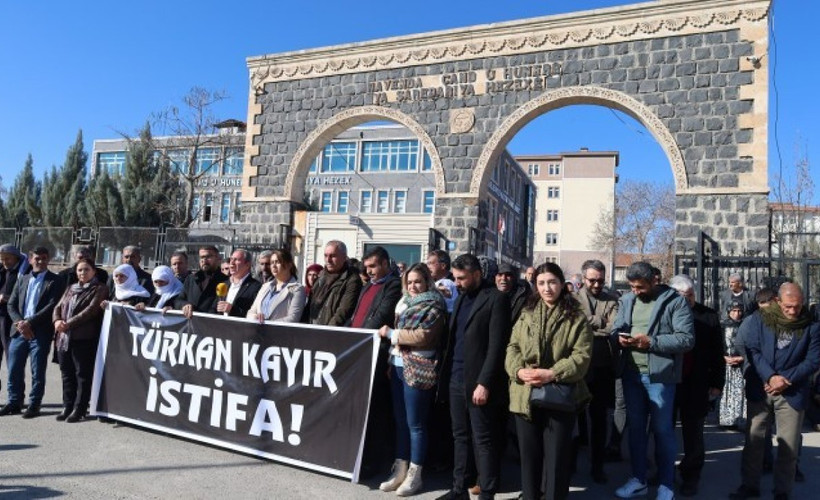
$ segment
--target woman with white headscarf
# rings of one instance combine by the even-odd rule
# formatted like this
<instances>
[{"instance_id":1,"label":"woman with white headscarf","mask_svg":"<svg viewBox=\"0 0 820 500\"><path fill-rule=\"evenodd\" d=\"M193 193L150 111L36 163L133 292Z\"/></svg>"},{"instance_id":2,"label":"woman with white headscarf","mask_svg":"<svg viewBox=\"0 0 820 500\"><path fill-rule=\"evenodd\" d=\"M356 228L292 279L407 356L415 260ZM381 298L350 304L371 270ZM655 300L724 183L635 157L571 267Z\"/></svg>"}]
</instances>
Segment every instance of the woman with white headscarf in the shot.
<instances>
[{"instance_id":1,"label":"woman with white headscarf","mask_svg":"<svg viewBox=\"0 0 820 500\"><path fill-rule=\"evenodd\" d=\"M152 277L152 281L156 290L149 298L146 303L141 303L134 306L138 310L142 310L146 307L162 309L172 309L174 300L183 290L183 285L175 276L174 271L168 266L162 265L157 267L153 270Z\"/></svg>"},{"instance_id":2,"label":"woman with white headscarf","mask_svg":"<svg viewBox=\"0 0 820 500\"><path fill-rule=\"evenodd\" d=\"M140 303L144 303L148 301L150 294L143 286L139 284L135 269L129 264L123 264L114 269L113 278L115 287L113 296L110 299L111 302L120 303L135 306ZM101 307L106 308L109 301L104 301Z\"/></svg>"}]
</instances>

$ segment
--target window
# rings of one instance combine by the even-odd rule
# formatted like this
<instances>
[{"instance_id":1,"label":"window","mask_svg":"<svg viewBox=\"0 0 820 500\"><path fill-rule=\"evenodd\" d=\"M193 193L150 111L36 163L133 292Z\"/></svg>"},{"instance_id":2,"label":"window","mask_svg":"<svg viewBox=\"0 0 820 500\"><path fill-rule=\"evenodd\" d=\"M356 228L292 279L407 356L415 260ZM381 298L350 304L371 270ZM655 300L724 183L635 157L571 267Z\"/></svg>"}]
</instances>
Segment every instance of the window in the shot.
<instances>
[{"instance_id":1,"label":"window","mask_svg":"<svg viewBox=\"0 0 820 500\"><path fill-rule=\"evenodd\" d=\"M321 196L320 211L328 213L331 212L332 204L332 191L322 191Z\"/></svg>"},{"instance_id":2,"label":"window","mask_svg":"<svg viewBox=\"0 0 820 500\"><path fill-rule=\"evenodd\" d=\"M407 191L395 191L393 199L393 213L406 213L406 201Z\"/></svg>"},{"instance_id":3,"label":"window","mask_svg":"<svg viewBox=\"0 0 820 500\"><path fill-rule=\"evenodd\" d=\"M200 213L201 197L197 195L195 195L193 199L192 213L192 217L194 220L198 220L200 216Z\"/></svg>"},{"instance_id":4,"label":"window","mask_svg":"<svg viewBox=\"0 0 820 500\"><path fill-rule=\"evenodd\" d=\"M561 171L561 164L559 163L553 163L548 166L548 174L552 176L556 176L560 175Z\"/></svg>"},{"instance_id":5,"label":"window","mask_svg":"<svg viewBox=\"0 0 820 500\"><path fill-rule=\"evenodd\" d=\"M188 172L189 151L186 149L173 149L166 152L169 163L169 166L172 173L181 174L187 174Z\"/></svg>"},{"instance_id":6,"label":"window","mask_svg":"<svg viewBox=\"0 0 820 500\"><path fill-rule=\"evenodd\" d=\"M215 165L219 155L219 150L216 148L198 148L196 156L196 174L218 175L218 169Z\"/></svg>"},{"instance_id":7,"label":"window","mask_svg":"<svg viewBox=\"0 0 820 500\"><path fill-rule=\"evenodd\" d=\"M547 210L547 221L551 222L555 222L558 221L558 210Z\"/></svg>"},{"instance_id":8,"label":"window","mask_svg":"<svg viewBox=\"0 0 820 500\"><path fill-rule=\"evenodd\" d=\"M395 140L391 141L372 141L363 143L361 170L363 172L390 171L414 171L417 169L418 153L419 146L418 141L410 140Z\"/></svg>"},{"instance_id":9,"label":"window","mask_svg":"<svg viewBox=\"0 0 820 500\"><path fill-rule=\"evenodd\" d=\"M224 175L240 175L242 174L244 158L244 149L239 147L231 147L225 149L224 170Z\"/></svg>"},{"instance_id":10,"label":"window","mask_svg":"<svg viewBox=\"0 0 820 500\"><path fill-rule=\"evenodd\" d=\"M549 245L557 245L558 243L558 234L556 233L546 233L546 244Z\"/></svg>"},{"instance_id":11,"label":"window","mask_svg":"<svg viewBox=\"0 0 820 500\"><path fill-rule=\"evenodd\" d=\"M435 191L431 190L424 190L423 193L423 199L422 212L428 214L434 213L435 201Z\"/></svg>"},{"instance_id":12,"label":"window","mask_svg":"<svg viewBox=\"0 0 820 500\"><path fill-rule=\"evenodd\" d=\"M388 199L389 192L385 190L379 190L377 194L377 213L387 213L389 208L389 197Z\"/></svg>"},{"instance_id":13,"label":"window","mask_svg":"<svg viewBox=\"0 0 820 500\"><path fill-rule=\"evenodd\" d=\"M231 193L223 193L221 198L220 217L220 222L225 223L229 221L230 211Z\"/></svg>"},{"instance_id":14,"label":"window","mask_svg":"<svg viewBox=\"0 0 820 500\"><path fill-rule=\"evenodd\" d=\"M318 169L318 157L316 158L314 158L310 165L309 169L310 173L316 173Z\"/></svg>"},{"instance_id":15,"label":"window","mask_svg":"<svg viewBox=\"0 0 820 500\"><path fill-rule=\"evenodd\" d=\"M548 189L547 197L550 198L559 198L560 196L560 188L556 186L549 186Z\"/></svg>"},{"instance_id":16,"label":"window","mask_svg":"<svg viewBox=\"0 0 820 500\"><path fill-rule=\"evenodd\" d=\"M241 209L242 205L241 194L240 192L235 193L234 209L234 213L233 222L237 223L241 223Z\"/></svg>"},{"instance_id":17,"label":"window","mask_svg":"<svg viewBox=\"0 0 820 500\"><path fill-rule=\"evenodd\" d=\"M126 162L126 154L123 150L119 152L113 152L99 153L97 159L97 172L101 172L106 171L110 176L119 175L124 175Z\"/></svg>"},{"instance_id":18,"label":"window","mask_svg":"<svg viewBox=\"0 0 820 500\"><path fill-rule=\"evenodd\" d=\"M352 142L331 142L325 146L322 157L321 168L321 172L343 172L355 170L356 147L356 143Z\"/></svg>"},{"instance_id":19,"label":"window","mask_svg":"<svg viewBox=\"0 0 820 500\"><path fill-rule=\"evenodd\" d=\"M210 222L213 209L213 193L205 193L205 201L202 219L203 222Z\"/></svg>"},{"instance_id":20,"label":"window","mask_svg":"<svg viewBox=\"0 0 820 500\"><path fill-rule=\"evenodd\" d=\"M348 211L349 199L349 195L348 191L339 191L337 198L337 210L336 208L337 213L347 213Z\"/></svg>"},{"instance_id":21,"label":"window","mask_svg":"<svg viewBox=\"0 0 820 500\"><path fill-rule=\"evenodd\" d=\"M528 167L528 171L530 176L538 176L540 171L540 167L539 164L529 164Z\"/></svg>"},{"instance_id":22,"label":"window","mask_svg":"<svg viewBox=\"0 0 820 500\"><path fill-rule=\"evenodd\" d=\"M361 191L360 198L360 204L359 209L360 213L368 213L372 212L372 191Z\"/></svg>"},{"instance_id":23,"label":"window","mask_svg":"<svg viewBox=\"0 0 820 500\"><path fill-rule=\"evenodd\" d=\"M432 162L431 158L427 152L423 150L423 156L422 171L428 171L432 170Z\"/></svg>"}]
</instances>

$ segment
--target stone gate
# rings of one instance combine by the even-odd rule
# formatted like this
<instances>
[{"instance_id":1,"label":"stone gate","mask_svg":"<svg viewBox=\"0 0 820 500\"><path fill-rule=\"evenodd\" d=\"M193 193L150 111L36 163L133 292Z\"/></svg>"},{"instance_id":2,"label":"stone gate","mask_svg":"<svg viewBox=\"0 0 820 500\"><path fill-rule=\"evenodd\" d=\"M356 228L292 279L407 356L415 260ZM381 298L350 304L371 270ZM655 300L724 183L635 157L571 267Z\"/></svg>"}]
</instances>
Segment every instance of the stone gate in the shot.
<instances>
[{"instance_id":1,"label":"stone gate","mask_svg":"<svg viewBox=\"0 0 820 500\"><path fill-rule=\"evenodd\" d=\"M617 109L634 117L650 131L668 156L673 172L677 201L676 251L692 251L702 230L721 243L723 251L767 250L768 234L767 198L768 0L662 0L648 3L249 58L250 81L247 141L243 188L243 218L256 233L275 233L279 224L292 224L293 211L302 201L309 164L325 144L346 128L374 120L392 120L412 129L430 155L436 177L435 227L466 252L469 227L485 227L486 209L482 203L491 168L513 135L533 119L551 110L572 104L595 104Z\"/></svg>"}]
</instances>

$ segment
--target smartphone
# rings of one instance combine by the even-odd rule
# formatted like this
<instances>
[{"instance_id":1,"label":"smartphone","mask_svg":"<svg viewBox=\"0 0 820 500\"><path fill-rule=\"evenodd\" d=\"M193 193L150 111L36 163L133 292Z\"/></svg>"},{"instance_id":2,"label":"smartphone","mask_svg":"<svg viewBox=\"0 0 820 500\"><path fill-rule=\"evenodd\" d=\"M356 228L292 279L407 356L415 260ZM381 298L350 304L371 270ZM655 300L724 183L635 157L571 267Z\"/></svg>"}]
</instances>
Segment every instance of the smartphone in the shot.
<instances>
[{"instance_id":1,"label":"smartphone","mask_svg":"<svg viewBox=\"0 0 820 500\"><path fill-rule=\"evenodd\" d=\"M622 337L631 338L631 334L623 332L619 332L619 334L618 335Z\"/></svg>"}]
</instances>

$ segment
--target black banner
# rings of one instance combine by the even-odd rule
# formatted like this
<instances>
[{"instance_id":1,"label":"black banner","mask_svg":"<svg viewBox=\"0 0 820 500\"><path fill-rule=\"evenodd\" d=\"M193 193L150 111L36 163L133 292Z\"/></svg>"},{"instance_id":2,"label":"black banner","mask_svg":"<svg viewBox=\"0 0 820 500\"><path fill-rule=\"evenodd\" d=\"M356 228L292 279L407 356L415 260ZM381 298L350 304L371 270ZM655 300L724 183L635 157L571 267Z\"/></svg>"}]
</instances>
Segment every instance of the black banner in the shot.
<instances>
[{"instance_id":1,"label":"black banner","mask_svg":"<svg viewBox=\"0 0 820 500\"><path fill-rule=\"evenodd\" d=\"M357 481L378 345L374 331L279 323L266 323L197 313L189 320L178 314L162 314L156 310L137 311L128 306L112 305L106 312L95 368L91 407L92 415L105 416L137 425Z\"/></svg>"}]
</instances>

